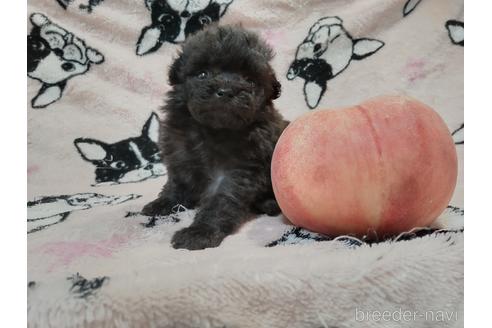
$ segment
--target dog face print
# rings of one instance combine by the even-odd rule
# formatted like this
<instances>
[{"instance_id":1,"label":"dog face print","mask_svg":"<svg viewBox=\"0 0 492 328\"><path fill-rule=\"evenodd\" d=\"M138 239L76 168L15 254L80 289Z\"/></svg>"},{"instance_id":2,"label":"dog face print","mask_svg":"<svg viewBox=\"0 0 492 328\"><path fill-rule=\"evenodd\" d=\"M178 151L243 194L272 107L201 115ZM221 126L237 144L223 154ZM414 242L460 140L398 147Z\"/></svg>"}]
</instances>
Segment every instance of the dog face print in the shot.
<instances>
[{"instance_id":1,"label":"dog face print","mask_svg":"<svg viewBox=\"0 0 492 328\"><path fill-rule=\"evenodd\" d=\"M95 7L101 4L105 0L85 0L84 2L79 4L79 9L88 13L92 13L94 7ZM67 10L68 6L75 0L56 0L61 7L66 10Z\"/></svg>"},{"instance_id":2,"label":"dog face print","mask_svg":"<svg viewBox=\"0 0 492 328\"><path fill-rule=\"evenodd\" d=\"M292 80L297 77L305 79L304 90L305 99L309 108L314 109L319 103L326 89L327 81L334 78L344 71L353 59L358 60L364 59L378 51L385 44L381 41L367 38L355 39L346 31L342 25L342 20L337 17L324 17L316 22L310 29L308 35L302 43L298 46L295 59L290 66L287 75L287 80Z\"/></svg>"},{"instance_id":3,"label":"dog face print","mask_svg":"<svg viewBox=\"0 0 492 328\"><path fill-rule=\"evenodd\" d=\"M96 206L107 205L113 205L120 204L127 201L139 198L141 196L132 194L123 196L109 196L93 193L80 193L72 195L50 196L41 197L27 203L27 233L35 232L43 229L49 226L62 222L67 219L71 212L79 210L86 210Z\"/></svg>"},{"instance_id":4,"label":"dog face print","mask_svg":"<svg viewBox=\"0 0 492 328\"><path fill-rule=\"evenodd\" d=\"M103 55L96 50L85 45L84 41L58 26L52 23L44 14L35 13L30 16L33 27L30 34L27 38L27 75L31 78L39 81L43 84L37 95L32 101L32 108L43 108L60 99L68 79L78 75L83 74L88 71L92 63L98 64L104 61Z\"/></svg>"},{"instance_id":5,"label":"dog face print","mask_svg":"<svg viewBox=\"0 0 492 328\"><path fill-rule=\"evenodd\" d=\"M96 185L105 184L116 184L132 182L137 182L164 175L166 171L161 159L160 151L157 145L159 134L159 122L156 114L152 113L142 129L142 134L138 137L130 138L111 144L88 138L79 138L74 141L76 147L83 159L90 162L96 167L95 172Z\"/></svg>"},{"instance_id":6,"label":"dog face print","mask_svg":"<svg viewBox=\"0 0 492 328\"><path fill-rule=\"evenodd\" d=\"M144 55L157 50L164 42L179 43L184 41L187 36L203 28L210 23L218 21L224 14L227 8L234 0L145 0L146 6L151 13L151 24L143 29L139 38L136 51L137 55Z\"/></svg>"},{"instance_id":7,"label":"dog face print","mask_svg":"<svg viewBox=\"0 0 492 328\"><path fill-rule=\"evenodd\" d=\"M457 45L464 46L464 22L462 22L455 20L448 20L445 25L448 32L449 37L452 43Z\"/></svg>"}]
</instances>

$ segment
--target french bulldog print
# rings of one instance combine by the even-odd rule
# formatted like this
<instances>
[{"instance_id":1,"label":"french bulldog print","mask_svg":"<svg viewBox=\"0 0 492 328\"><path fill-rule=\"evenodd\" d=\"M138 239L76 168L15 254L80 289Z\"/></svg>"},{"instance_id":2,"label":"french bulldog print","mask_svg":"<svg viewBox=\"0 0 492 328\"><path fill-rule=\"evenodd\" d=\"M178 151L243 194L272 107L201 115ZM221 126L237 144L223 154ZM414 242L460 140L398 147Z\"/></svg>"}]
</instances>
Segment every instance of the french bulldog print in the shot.
<instances>
[{"instance_id":1,"label":"french bulldog print","mask_svg":"<svg viewBox=\"0 0 492 328\"><path fill-rule=\"evenodd\" d=\"M127 201L139 198L141 196L132 194L121 196L109 196L93 193L80 193L72 195L46 196L37 198L27 203L27 234L32 233L61 222L65 221L72 211L91 209L96 206L107 205L113 205L120 204Z\"/></svg>"},{"instance_id":2,"label":"french bulldog print","mask_svg":"<svg viewBox=\"0 0 492 328\"><path fill-rule=\"evenodd\" d=\"M342 20L338 17L324 17L317 21L310 29L308 35L298 47L296 53L295 59L289 67L287 75L287 80L292 80L299 77L305 80L304 87L304 94L306 102L310 109L314 109L319 103L327 87L327 81L333 79L346 69L352 60L361 60L377 52L380 48L384 46L384 42L378 40L365 38L354 39L344 28L342 24Z\"/></svg>"},{"instance_id":3,"label":"french bulldog print","mask_svg":"<svg viewBox=\"0 0 492 328\"><path fill-rule=\"evenodd\" d=\"M79 9L88 13L92 13L94 7L98 6L99 5L105 1L103 0L87 0L82 3L79 4ZM56 0L62 8L66 10L72 3L75 0Z\"/></svg>"},{"instance_id":4,"label":"french bulldog print","mask_svg":"<svg viewBox=\"0 0 492 328\"><path fill-rule=\"evenodd\" d=\"M144 55L159 49L164 42L177 43L183 42L187 36L203 28L210 23L218 21L224 14L226 10L233 0L145 0L145 4L151 14L151 24L143 28L137 44L136 51L137 55Z\"/></svg>"},{"instance_id":5,"label":"french bulldog print","mask_svg":"<svg viewBox=\"0 0 492 328\"><path fill-rule=\"evenodd\" d=\"M42 85L37 95L33 98L31 103L33 108L43 108L60 99L67 82L72 77L86 73L92 64L99 64L103 62L104 58L100 52L92 48L86 46L83 40L75 36L71 33L50 21L45 15L38 13L33 13L30 18L33 25L30 35L27 36L27 75L31 78L40 81Z\"/></svg>"},{"instance_id":6,"label":"french bulldog print","mask_svg":"<svg viewBox=\"0 0 492 328\"><path fill-rule=\"evenodd\" d=\"M111 144L88 138L77 138L74 143L79 153L83 159L91 163L95 166L95 185L108 184L116 184L133 182L137 182L164 175L166 171L164 165L161 161L160 151L157 144L159 133L159 122L156 114L152 113L150 117L144 125L140 136L130 138Z\"/></svg>"},{"instance_id":7,"label":"french bulldog print","mask_svg":"<svg viewBox=\"0 0 492 328\"><path fill-rule=\"evenodd\" d=\"M448 20L445 25L448 32L449 37L452 43L456 45L464 46L464 22L462 22L455 20Z\"/></svg>"},{"instance_id":8,"label":"french bulldog print","mask_svg":"<svg viewBox=\"0 0 492 328\"><path fill-rule=\"evenodd\" d=\"M420 0L408 0L405 4L403 8L403 15L404 17L411 13L419 4L422 1Z\"/></svg>"}]
</instances>

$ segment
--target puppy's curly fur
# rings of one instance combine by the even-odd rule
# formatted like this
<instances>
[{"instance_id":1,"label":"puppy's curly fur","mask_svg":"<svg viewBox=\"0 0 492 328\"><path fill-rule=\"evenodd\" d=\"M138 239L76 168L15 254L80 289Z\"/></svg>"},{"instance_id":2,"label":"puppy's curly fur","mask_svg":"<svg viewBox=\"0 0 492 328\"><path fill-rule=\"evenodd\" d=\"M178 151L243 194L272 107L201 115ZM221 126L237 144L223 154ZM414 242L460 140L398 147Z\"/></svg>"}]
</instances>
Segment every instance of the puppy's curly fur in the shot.
<instances>
[{"instance_id":1,"label":"puppy's curly fur","mask_svg":"<svg viewBox=\"0 0 492 328\"><path fill-rule=\"evenodd\" d=\"M144 207L143 213L147 215L168 215L176 204L180 204L188 208L200 207L191 226L177 232L172 239L172 247L192 250L218 246L226 236L232 233L244 222L255 214L265 213L273 216L280 212L272 191L270 169L271 159L275 144L287 124L273 106L272 101L280 95L280 85L269 62L273 57L272 50L255 34L240 27L222 26L212 26L188 39L179 55L170 68L169 79L172 89L168 94L168 100L163 109L166 115L161 125L160 144L164 161L168 170L168 180L158 198Z\"/></svg>"}]
</instances>

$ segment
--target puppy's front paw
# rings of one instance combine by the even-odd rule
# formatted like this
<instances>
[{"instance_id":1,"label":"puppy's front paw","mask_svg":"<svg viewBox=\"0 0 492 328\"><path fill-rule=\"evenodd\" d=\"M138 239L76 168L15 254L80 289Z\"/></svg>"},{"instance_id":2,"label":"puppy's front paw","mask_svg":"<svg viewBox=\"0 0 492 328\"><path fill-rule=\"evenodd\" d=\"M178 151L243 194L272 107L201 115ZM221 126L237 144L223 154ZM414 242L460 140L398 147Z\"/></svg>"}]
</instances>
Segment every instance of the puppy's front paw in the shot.
<instances>
[{"instance_id":1,"label":"puppy's front paw","mask_svg":"<svg viewBox=\"0 0 492 328\"><path fill-rule=\"evenodd\" d=\"M206 225L196 225L185 228L175 233L173 237L171 242L172 246L176 249L184 248L190 250L198 250L208 248L218 247L226 235L219 230L213 227Z\"/></svg>"},{"instance_id":2,"label":"puppy's front paw","mask_svg":"<svg viewBox=\"0 0 492 328\"><path fill-rule=\"evenodd\" d=\"M144 207L141 212L143 215L150 216L165 216L171 214L174 206L168 200L160 198L158 198L144 206Z\"/></svg>"}]
</instances>

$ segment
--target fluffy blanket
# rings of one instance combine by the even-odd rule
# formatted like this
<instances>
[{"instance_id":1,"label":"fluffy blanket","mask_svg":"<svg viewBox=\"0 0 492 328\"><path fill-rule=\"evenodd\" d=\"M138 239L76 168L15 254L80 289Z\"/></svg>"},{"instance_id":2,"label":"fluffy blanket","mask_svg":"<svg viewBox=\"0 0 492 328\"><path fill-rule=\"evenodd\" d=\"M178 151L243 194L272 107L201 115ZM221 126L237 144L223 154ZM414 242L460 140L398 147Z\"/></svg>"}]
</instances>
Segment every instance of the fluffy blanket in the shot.
<instances>
[{"instance_id":1,"label":"fluffy blanket","mask_svg":"<svg viewBox=\"0 0 492 328\"><path fill-rule=\"evenodd\" d=\"M31 0L28 4L28 272L28 326L33 327L460 327L463 323L463 65L464 29L462 0L375 0L357 1L291 0L287 1L195 0ZM157 146L159 106L164 102L167 89L167 69L180 44L191 33L216 20L220 24L238 23L261 34L277 52L273 63L284 92L275 105L289 121L307 111L348 106L380 94L406 94L427 103L442 115L455 139L460 162L458 185L449 206L432 229L417 229L392 240L372 244L346 236L333 239L291 226L284 218L263 216L247 224L237 233L227 238L218 248L199 251L175 250L169 246L173 232L190 224L194 212L178 207L176 214L164 218L140 216L141 207L156 196L166 179L166 169L161 163ZM312 58L332 71L292 65L299 58ZM306 74L295 74L299 68Z\"/></svg>"}]
</instances>

